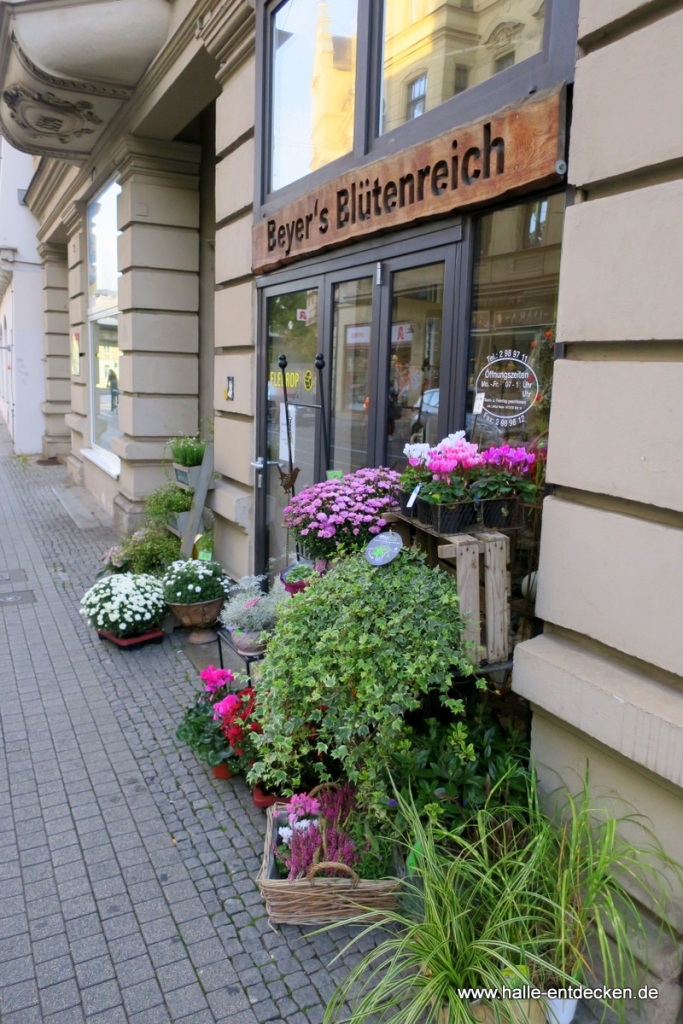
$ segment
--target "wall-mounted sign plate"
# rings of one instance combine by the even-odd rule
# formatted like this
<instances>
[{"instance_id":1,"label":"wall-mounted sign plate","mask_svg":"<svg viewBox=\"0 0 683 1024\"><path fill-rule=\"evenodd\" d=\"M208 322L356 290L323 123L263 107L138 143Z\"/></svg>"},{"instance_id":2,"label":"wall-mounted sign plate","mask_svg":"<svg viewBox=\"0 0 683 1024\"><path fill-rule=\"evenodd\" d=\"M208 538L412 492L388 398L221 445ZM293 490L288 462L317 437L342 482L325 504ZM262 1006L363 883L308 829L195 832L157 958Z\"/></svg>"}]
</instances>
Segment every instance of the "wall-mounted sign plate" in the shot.
<instances>
[{"instance_id":1,"label":"wall-mounted sign plate","mask_svg":"<svg viewBox=\"0 0 683 1024\"><path fill-rule=\"evenodd\" d=\"M365 556L368 562L374 566L383 566L388 564L395 559L403 547L403 543L399 534L389 531L377 535L368 544L365 551Z\"/></svg>"}]
</instances>

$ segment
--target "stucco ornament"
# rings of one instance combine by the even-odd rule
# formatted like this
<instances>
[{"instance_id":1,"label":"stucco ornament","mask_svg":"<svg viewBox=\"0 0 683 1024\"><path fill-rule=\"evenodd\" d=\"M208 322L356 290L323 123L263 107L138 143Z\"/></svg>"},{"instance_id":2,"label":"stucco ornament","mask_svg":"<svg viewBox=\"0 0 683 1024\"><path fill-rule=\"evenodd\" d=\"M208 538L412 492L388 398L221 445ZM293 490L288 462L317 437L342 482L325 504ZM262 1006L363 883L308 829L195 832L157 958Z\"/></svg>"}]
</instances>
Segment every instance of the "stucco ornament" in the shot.
<instances>
[{"instance_id":1,"label":"stucco ornament","mask_svg":"<svg viewBox=\"0 0 683 1024\"><path fill-rule=\"evenodd\" d=\"M3 100L9 109L12 120L33 138L38 139L48 137L58 139L64 146L72 139L94 133L96 127L102 124L102 119L94 113L92 104L85 100L73 101L62 98L50 91L40 92L23 83L17 83L3 91Z\"/></svg>"}]
</instances>

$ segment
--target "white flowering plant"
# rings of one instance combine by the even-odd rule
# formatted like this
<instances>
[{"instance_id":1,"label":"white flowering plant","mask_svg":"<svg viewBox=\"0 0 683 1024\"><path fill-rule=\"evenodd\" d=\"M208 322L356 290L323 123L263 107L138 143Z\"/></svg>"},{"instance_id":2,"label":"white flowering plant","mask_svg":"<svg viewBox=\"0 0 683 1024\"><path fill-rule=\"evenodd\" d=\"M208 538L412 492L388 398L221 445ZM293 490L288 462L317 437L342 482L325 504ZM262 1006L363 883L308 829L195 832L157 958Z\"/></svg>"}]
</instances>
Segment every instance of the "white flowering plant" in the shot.
<instances>
[{"instance_id":1,"label":"white flowering plant","mask_svg":"<svg viewBox=\"0 0 683 1024\"><path fill-rule=\"evenodd\" d=\"M151 575L126 573L105 577L93 585L82 598L80 612L94 628L111 632L122 640L143 635L158 626L167 610L161 582Z\"/></svg>"},{"instance_id":2,"label":"white flowering plant","mask_svg":"<svg viewBox=\"0 0 683 1024\"><path fill-rule=\"evenodd\" d=\"M164 575L162 581L164 597L169 604L186 605L215 600L225 596L224 582L225 574L221 565L217 562L190 559L173 562Z\"/></svg>"}]
</instances>

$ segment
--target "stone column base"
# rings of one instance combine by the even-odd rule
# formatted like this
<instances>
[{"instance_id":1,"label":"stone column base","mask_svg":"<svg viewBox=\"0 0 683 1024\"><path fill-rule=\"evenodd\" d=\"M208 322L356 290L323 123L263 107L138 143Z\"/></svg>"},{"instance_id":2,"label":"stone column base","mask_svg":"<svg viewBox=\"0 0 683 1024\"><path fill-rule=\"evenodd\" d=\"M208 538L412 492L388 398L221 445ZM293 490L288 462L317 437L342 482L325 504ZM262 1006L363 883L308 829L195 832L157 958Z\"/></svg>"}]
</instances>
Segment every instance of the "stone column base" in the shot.
<instances>
[{"instance_id":1,"label":"stone column base","mask_svg":"<svg viewBox=\"0 0 683 1024\"><path fill-rule=\"evenodd\" d=\"M144 501L132 501L119 493L114 500L113 516L114 524L114 528L119 534L124 535L132 534L143 525L144 519Z\"/></svg>"}]
</instances>

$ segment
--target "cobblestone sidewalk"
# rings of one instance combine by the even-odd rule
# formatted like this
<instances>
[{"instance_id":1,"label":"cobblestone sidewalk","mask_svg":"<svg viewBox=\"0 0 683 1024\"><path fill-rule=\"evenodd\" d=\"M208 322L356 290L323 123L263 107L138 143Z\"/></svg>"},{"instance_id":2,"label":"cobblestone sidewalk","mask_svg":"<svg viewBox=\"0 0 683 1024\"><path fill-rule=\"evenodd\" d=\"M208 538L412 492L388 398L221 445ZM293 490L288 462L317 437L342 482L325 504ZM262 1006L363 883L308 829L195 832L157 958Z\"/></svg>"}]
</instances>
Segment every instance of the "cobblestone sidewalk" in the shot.
<instances>
[{"instance_id":1,"label":"cobblestone sidewalk","mask_svg":"<svg viewBox=\"0 0 683 1024\"><path fill-rule=\"evenodd\" d=\"M261 858L265 816L254 808L242 779L219 783L173 736L182 710L196 688L196 674L176 641L123 653L100 641L77 613L81 595L94 580L102 552L116 540L106 528L78 529L51 489L66 484L65 468L40 467L13 457L4 425L0 435L0 999L2 1024L193 1024L278 1022L320 1024L326 1001L351 958L328 965L349 937L344 932L307 938L305 929L289 926L271 930L253 880ZM35 602L17 604L13 595L29 591Z\"/></svg>"}]
</instances>

